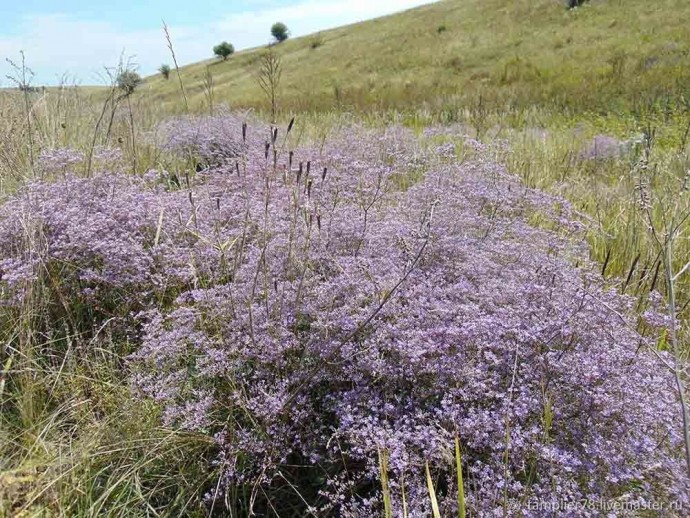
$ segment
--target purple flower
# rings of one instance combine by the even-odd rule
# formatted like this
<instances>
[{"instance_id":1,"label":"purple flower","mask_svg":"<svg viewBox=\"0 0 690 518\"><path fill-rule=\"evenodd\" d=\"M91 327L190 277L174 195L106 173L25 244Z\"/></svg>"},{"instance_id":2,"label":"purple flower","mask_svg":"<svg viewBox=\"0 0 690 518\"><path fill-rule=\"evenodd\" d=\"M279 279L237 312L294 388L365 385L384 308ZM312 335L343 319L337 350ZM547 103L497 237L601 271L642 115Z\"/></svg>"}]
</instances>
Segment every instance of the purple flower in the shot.
<instances>
[{"instance_id":1,"label":"purple flower","mask_svg":"<svg viewBox=\"0 0 690 518\"><path fill-rule=\"evenodd\" d=\"M211 471L223 466L217 487L228 492L233 486L262 487L263 495L282 494L282 477L306 481L313 497L307 503L325 514L364 516L380 513L379 452L386 451L395 513L401 513L403 483L410 517L430 512L423 466L429 461L444 512L452 515L455 504L453 442L457 433L462 444L468 506L477 515L501 514L504 496L527 506L528 500L575 502L584 499L635 499L643 488L646 497L688 502L688 479L683 475L681 422L671 375L646 348L653 340L636 332L631 300L610 289L589 261L581 223L565 200L528 188L491 158L486 144L467 140L472 156L456 162L448 144L429 151L410 131L395 127L379 132L350 126L318 148L283 150L280 134L274 146L269 129L252 123L243 139L241 117L226 115L211 118L177 119L163 125L164 149L205 162L204 174L189 173L189 188L171 184L169 176L153 172L142 179L107 173L88 180L69 177L55 184L32 183L0 210L1 288L6 307L21 301L21 284L58 275L56 300L91 305L96 326L115 313L138 347L128 360L134 388L163 406L164 424L205 434L217 443L219 455Z\"/></svg>"}]
</instances>

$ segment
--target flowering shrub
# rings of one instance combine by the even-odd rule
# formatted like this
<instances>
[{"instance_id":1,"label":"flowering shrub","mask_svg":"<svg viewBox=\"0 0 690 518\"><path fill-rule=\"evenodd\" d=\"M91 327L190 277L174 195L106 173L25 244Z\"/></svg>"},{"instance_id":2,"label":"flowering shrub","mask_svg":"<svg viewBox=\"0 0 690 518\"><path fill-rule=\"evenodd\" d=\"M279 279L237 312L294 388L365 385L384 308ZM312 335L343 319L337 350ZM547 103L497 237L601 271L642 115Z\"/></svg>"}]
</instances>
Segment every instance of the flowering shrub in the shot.
<instances>
[{"instance_id":1,"label":"flowering shrub","mask_svg":"<svg viewBox=\"0 0 690 518\"><path fill-rule=\"evenodd\" d=\"M622 141L607 135L596 135L581 152L579 156L585 160L597 160L601 161L631 158L642 143L643 136L635 136L629 139Z\"/></svg>"},{"instance_id":2,"label":"flowering shrub","mask_svg":"<svg viewBox=\"0 0 690 518\"><path fill-rule=\"evenodd\" d=\"M122 151L120 148L116 148L104 146L94 146L92 159L98 163L102 168L106 170L121 167L124 159Z\"/></svg>"},{"instance_id":3,"label":"flowering shrub","mask_svg":"<svg viewBox=\"0 0 690 518\"><path fill-rule=\"evenodd\" d=\"M81 164L84 160L84 154L77 150L69 148L58 148L45 150L41 152L38 158L38 165L42 172L47 173L61 173L74 168L76 165Z\"/></svg>"},{"instance_id":4,"label":"flowering shrub","mask_svg":"<svg viewBox=\"0 0 690 518\"><path fill-rule=\"evenodd\" d=\"M411 134L395 127L379 134L351 127L320 149L282 152L282 136L254 126L244 131L239 117L170 121L167 149L191 150L209 159L206 174L191 178L189 190L166 189L158 171L138 180L112 173L89 180L70 179L54 185L33 184L2 209L0 242L6 305L23 294L18 280L60 270L61 300L86 298L102 321L115 312L134 330L139 323L138 350L129 358L134 388L162 404L165 424L207 435L216 442L219 479L206 496L217 507L224 501L242 511L372 516L382 511L379 453L387 455L393 514L403 515L403 491L409 516L429 515L430 507L423 467L429 461L443 515L457 513L453 444L456 433L462 445L468 507L478 516L502 515L506 499L525 504L531 498L550 500L671 498L690 504L680 455L682 436L672 378L648 348L653 342L636 333L631 301L607 288L588 260L580 226L564 201L527 188L487 156L481 143L470 141L474 158L459 163L450 145L425 151Z\"/></svg>"},{"instance_id":5,"label":"flowering shrub","mask_svg":"<svg viewBox=\"0 0 690 518\"><path fill-rule=\"evenodd\" d=\"M43 174L54 175L58 173L62 175L73 174L78 167L85 162L86 156L82 151L70 148L56 148L43 150L38 157L38 168ZM122 151L118 148L114 148L102 146L95 146L92 152L91 159L103 170L110 170L121 166L123 160Z\"/></svg>"},{"instance_id":6,"label":"flowering shrub","mask_svg":"<svg viewBox=\"0 0 690 518\"><path fill-rule=\"evenodd\" d=\"M243 156L249 148L255 151L259 150L263 143L254 131L250 136L252 146L247 146L246 134L243 142L242 135L243 118L233 114L224 114L213 117L183 117L166 121L159 126L157 136L161 141L161 149L181 158L192 159L203 166L220 166Z\"/></svg>"}]
</instances>

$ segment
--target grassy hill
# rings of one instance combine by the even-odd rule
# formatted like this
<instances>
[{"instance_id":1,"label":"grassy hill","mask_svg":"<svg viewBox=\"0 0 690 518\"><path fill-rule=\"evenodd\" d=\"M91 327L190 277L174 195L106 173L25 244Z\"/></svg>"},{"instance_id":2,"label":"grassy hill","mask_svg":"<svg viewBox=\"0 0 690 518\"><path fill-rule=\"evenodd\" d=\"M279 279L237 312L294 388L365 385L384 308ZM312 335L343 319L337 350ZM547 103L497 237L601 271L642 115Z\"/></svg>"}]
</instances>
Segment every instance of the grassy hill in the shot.
<instances>
[{"instance_id":1,"label":"grassy hill","mask_svg":"<svg viewBox=\"0 0 690 518\"><path fill-rule=\"evenodd\" d=\"M658 453L679 443L679 410L660 413L675 396L690 348L690 1L596 0L569 12L563 0L446 0L391 16L287 41L273 47L283 67L272 167L265 119L248 117L247 154L238 145L244 116L165 120L185 109L177 77L151 76L131 96L116 88L68 87L0 92L0 336L0 516L229 516L247 516L257 494L261 516L304 516L308 505L325 517L323 500L338 491L379 503L384 512L354 512L358 516L392 515L389 496L426 500L427 487L436 485L444 516L455 515L454 465L464 469L469 504L496 510L551 495L545 503L581 501L577 486L597 504L626 504L628 496L674 509L658 497L683 477L677 462L657 461ZM180 72L193 115L222 104L266 111L269 104L257 81L265 47L185 66ZM676 382L647 367L648 348L675 372Z\"/></svg>"},{"instance_id":2,"label":"grassy hill","mask_svg":"<svg viewBox=\"0 0 690 518\"><path fill-rule=\"evenodd\" d=\"M565 112L628 113L633 115L682 108L682 98L690 99L690 3L683 0L593 0L578 9L568 10L559 0L446 0L393 15L287 41L274 47L282 61L281 105L284 110L297 112L339 110L426 109L435 114L470 105L517 110L536 105ZM182 77L192 104L199 107L205 100L203 83L209 71L213 79L215 102L244 107L266 108L264 93L256 85L263 47L236 53L225 62L212 59L181 68ZM159 76L149 77L146 86L157 101L177 103L181 100L174 74L168 81Z\"/></svg>"}]
</instances>

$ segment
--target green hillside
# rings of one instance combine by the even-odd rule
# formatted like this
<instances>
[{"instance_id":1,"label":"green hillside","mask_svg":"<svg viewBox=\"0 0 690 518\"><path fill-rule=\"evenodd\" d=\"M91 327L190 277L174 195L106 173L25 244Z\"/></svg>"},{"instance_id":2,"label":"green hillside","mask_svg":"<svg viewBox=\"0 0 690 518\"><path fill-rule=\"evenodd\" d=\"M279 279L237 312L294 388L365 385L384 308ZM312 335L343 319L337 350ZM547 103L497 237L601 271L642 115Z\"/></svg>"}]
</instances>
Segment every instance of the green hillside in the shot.
<instances>
[{"instance_id":1,"label":"green hillside","mask_svg":"<svg viewBox=\"0 0 690 518\"><path fill-rule=\"evenodd\" d=\"M562 0L445 0L397 14L272 45L282 69L276 118L269 134L269 102L258 82L266 46L185 66L171 77L123 75L125 63L109 72L110 87L0 88L0 449L0 517L37 517L461 516L558 514L560 509L642 516L687 516L690 463L690 262L690 0L591 0L571 11ZM256 115L221 109L255 108Z\"/></svg>"},{"instance_id":2,"label":"green hillside","mask_svg":"<svg viewBox=\"0 0 690 518\"><path fill-rule=\"evenodd\" d=\"M492 106L520 108L536 104L561 110L630 113L638 115L643 111L676 108L682 97L690 98L690 3L683 0L594 0L577 9L567 10L563 2L555 0L446 0L397 14L288 41L273 47L282 59L281 106L286 111L358 110L427 108L435 112L471 102ZM182 77L193 106L204 104L204 82L208 70L213 78L215 102L244 107L266 107L265 97L256 84L263 47L233 54L226 62L212 59L182 68ZM158 101L180 102L179 86L173 73L168 81L159 76L148 78L147 87Z\"/></svg>"}]
</instances>

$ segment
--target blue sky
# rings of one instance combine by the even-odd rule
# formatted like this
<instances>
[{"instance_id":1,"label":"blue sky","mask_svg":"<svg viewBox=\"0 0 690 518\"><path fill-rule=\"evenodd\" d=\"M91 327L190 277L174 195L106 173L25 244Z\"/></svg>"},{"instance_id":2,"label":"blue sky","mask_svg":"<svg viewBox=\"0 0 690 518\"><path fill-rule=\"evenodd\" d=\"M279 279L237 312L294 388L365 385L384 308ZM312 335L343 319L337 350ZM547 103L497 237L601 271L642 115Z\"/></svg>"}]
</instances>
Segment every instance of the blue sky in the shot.
<instances>
[{"instance_id":1,"label":"blue sky","mask_svg":"<svg viewBox=\"0 0 690 518\"><path fill-rule=\"evenodd\" d=\"M20 60L19 52L24 49L27 63L35 73L34 84L55 84L66 74L71 83L96 84L104 82L104 67L116 66L121 55L137 65L142 76L153 73L161 63L171 61L162 30L162 18L169 25L180 65L212 57L211 47L223 40L231 41L238 50L267 43L270 39L270 25L277 20L286 23L294 37L337 26L383 15L424 4L431 0L154 0L134 1L126 0L103 2L80 0L28 0L18 1L0 0L0 87L12 84L6 77L11 71L4 58Z\"/></svg>"}]
</instances>

